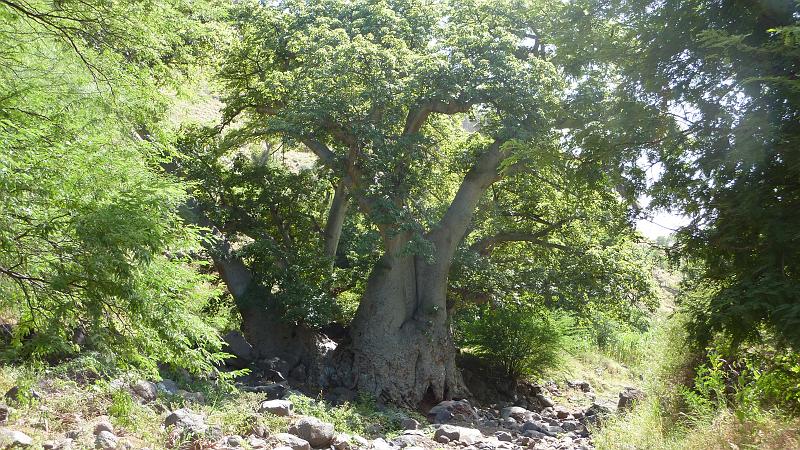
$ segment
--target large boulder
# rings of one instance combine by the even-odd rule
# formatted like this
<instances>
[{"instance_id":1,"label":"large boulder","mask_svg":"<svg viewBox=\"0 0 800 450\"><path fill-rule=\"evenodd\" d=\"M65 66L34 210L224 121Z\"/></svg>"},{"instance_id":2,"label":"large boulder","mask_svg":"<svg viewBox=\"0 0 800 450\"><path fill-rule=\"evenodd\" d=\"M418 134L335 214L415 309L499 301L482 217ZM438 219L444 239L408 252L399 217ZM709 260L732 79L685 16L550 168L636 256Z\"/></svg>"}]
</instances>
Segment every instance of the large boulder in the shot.
<instances>
[{"instance_id":1,"label":"large boulder","mask_svg":"<svg viewBox=\"0 0 800 450\"><path fill-rule=\"evenodd\" d=\"M16 430L8 429L0 429L0 448L5 449L20 448L29 447L33 441L31 437L24 433Z\"/></svg>"},{"instance_id":2,"label":"large boulder","mask_svg":"<svg viewBox=\"0 0 800 450\"><path fill-rule=\"evenodd\" d=\"M261 403L259 407L259 412L272 414L278 416L286 417L291 415L293 410L293 405L291 401L285 400L266 400Z\"/></svg>"},{"instance_id":3,"label":"large boulder","mask_svg":"<svg viewBox=\"0 0 800 450\"><path fill-rule=\"evenodd\" d=\"M434 433L434 441L441 442L440 437L445 437L450 442L459 442L467 444L473 444L483 438L483 436L479 430L475 429L449 425L441 425Z\"/></svg>"},{"instance_id":4,"label":"large boulder","mask_svg":"<svg viewBox=\"0 0 800 450\"><path fill-rule=\"evenodd\" d=\"M448 400L441 402L429 410L427 416L428 420L434 423L446 423L452 420L457 420L467 422L471 422L479 419L477 413L467 400Z\"/></svg>"},{"instance_id":5,"label":"large boulder","mask_svg":"<svg viewBox=\"0 0 800 450\"><path fill-rule=\"evenodd\" d=\"M334 426L330 424L313 417L303 417L292 425L289 429L289 433L299 437L307 441L313 448L320 448L329 446L334 438Z\"/></svg>"},{"instance_id":6,"label":"large boulder","mask_svg":"<svg viewBox=\"0 0 800 450\"><path fill-rule=\"evenodd\" d=\"M177 429L181 430L182 434L186 435L195 436L203 435L208 431L208 427L205 423L202 415L194 413L186 409L179 409L169 414L164 421L164 425L167 427L173 426Z\"/></svg>"}]
</instances>

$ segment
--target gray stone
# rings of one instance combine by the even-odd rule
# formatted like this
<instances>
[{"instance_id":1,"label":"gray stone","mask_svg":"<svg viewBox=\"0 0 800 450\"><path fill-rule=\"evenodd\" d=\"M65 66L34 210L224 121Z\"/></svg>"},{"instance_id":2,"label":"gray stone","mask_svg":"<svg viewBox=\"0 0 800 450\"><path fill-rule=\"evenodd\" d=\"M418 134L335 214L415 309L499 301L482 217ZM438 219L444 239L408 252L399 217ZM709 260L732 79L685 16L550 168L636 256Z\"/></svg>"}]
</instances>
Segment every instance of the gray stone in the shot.
<instances>
[{"instance_id":1,"label":"gray stone","mask_svg":"<svg viewBox=\"0 0 800 450\"><path fill-rule=\"evenodd\" d=\"M243 443L243 439L239 436L237 435L234 435L227 437L226 442L228 446L233 447L241 447Z\"/></svg>"},{"instance_id":2,"label":"gray stone","mask_svg":"<svg viewBox=\"0 0 800 450\"><path fill-rule=\"evenodd\" d=\"M317 448L325 447L329 446L333 439L334 435L334 426L330 424L313 417L303 417L292 425L289 429L289 433L299 437L307 441L312 447Z\"/></svg>"},{"instance_id":3,"label":"gray stone","mask_svg":"<svg viewBox=\"0 0 800 450\"><path fill-rule=\"evenodd\" d=\"M516 406L511 406L502 409L500 414L503 419L511 418L518 421L524 421L530 413L527 409Z\"/></svg>"},{"instance_id":4,"label":"gray stone","mask_svg":"<svg viewBox=\"0 0 800 450\"><path fill-rule=\"evenodd\" d=\"M194 413L186 409L180 409L169 413L164 422L165 427L174 426L179 429L183 430L184 433L195 436L204 434L208 431L208 427L205 423L202 415Z\"/></svg>"},{"instance_id":5,"label":"gray stone","mask_svg":"<svg viewBox=\"0 0 800 450\"><path fill-rule=\"evenodd\" d=\"M8 421L13 411L14 410L10 407L6 405L0 405L0 424L2 424Z\"/></svg>"},{"instance_id":6,"label":"gray stone","mask_svg":"<svg viewBox=\"0 0 800 450\"><path fill-rule=\"evenodd\" d=\"M149 381L145 380L140 380L131 385L131 388L134 393L145 401L152 401L156 399L157 395L157 386L153 383Z\"/></svg>"},{"instance_id":7,"label":"gray stone","mask_svg":"<svg viewBox=\"0 0 800 450\"><path fill-rule=\"evenodd\" d=\"M174 395L178 393L179 389L178 385L174 381L170 379L164 379L156 384L158 389L169 394Z\"/></svg>"},{"instance_id":8,"label":"gray stone","mask_svg":"<svg viewBox=\"0 0 800 450\"><path fill-rule=\"evenodd\" d=\"M337 434L334 438L331 444L335 450L350 450L354 447L350 444L351 436L347 434Z\"/></svg>"},{"instance_id":9,"label":"gray stone","mask_svg":"<svg viewBox=\"0 0 800 450\"><path fill-rule=\"evenodd\" d=\"M554 402L548 397L542 394L538 394L537 393L536 398L544 407L552 407L554 406Z\"/></svg>"},{"instance_id":10,"label":"gray stone","mask_svg":"<svg viewBox=\"0 0 800 450\"><path fill-rule=\"evenodd\" d=\"M247 441L248 445L252 448L257 449L262 448L266 448L268 444L266 440L256 437L250 436Z\"/></svg>"},{"instance_id":11,"label":"gray stone","mask_svg":"<svg viewBox=\"0 0 800 450\"><path fill-rule=\"evenodd\" d=\"M505 431L498 431L495 433L495 437L499 440L497 441L505 442L509 442L513 441L513 436L509 433Z\"/></svg>"},{"instance_id":12,"label":"gray stone","mask_svg":"<svg viewBox=\"0 0 800 450\"><path fill-rule=\"evenodd\" d=\"M119 438L111 432L106 430L102 430L96 435L95 440L95 449L108 450L114 449L118 446Z\"/></svg>"},{"instance_id":13,"label":"gray stone","mask_svg":"<svg viewBox=\"0 0 800 450\"><path fill-rule=\"evenodd\" d=\"M272 436L270 439L280 444L293 450L310 450L311 446L309 442L299 437L292 434L284 433L279 433Z\"/></svg>"},{"instance_id":14,"label":"gray stone","mask_svg":"<svg viewBox=\"0 0 800 450\"><path fill-rule=\"evenodd\" d=\"M557 418L561 419L565 419L571 416L571 414L569 410L568 410L564 407L559 405L554 408L555 414Z\"/></svg>"},{"instance_id":15,"label":"gray stone","mask_svg":"<svg viewBox=\"0 0 800 450\"><path fill-rule=\"evenodd\" d=\"M467 400L448 400L439 403L430 410L427 415L429 420L435 423L445 423L453 419L456 419L469 422L480 419L475 410Z\"/></svg>"},{"instance_id":16,"label":"gray stone","mask_svg":"<svg viewBox=\"0 0 800 450\"><path fill-rule=\"evenodd\" d=\"M291 416L293 409L293 405L291 401L285 400L266 400L261 403L259 407L259 413L267 413L282 417Z\"/></svg>"},{"instance_id":17,"label":"gray stone","mask_svg":"<svg viewBox=\"0 0 800 450\"><path fill-rule=\"evenodd\" d=\"M441 435L435 435L433 439L438 443L447 444L451 441L450 438L443 434L439 434Z\"/></svg>"},{"instance_id":18,"label":"gray stone","mask_svg":"<svg viewBox=\"0 0 800 450\"><path fill-rule=\"evenodd\" d=\"M405 430L416 430L420 428L420 423L416 420L412 418L404 418L401 423L401 427Z\"/></svg>"},{"instance_id":19,"label":"gray stone","mask_svg":"<svg viewBox=\"0 0 800 450\"><path fill-rule=\"evenodd\" d=\"M100 434L103 430L113 434L114 430L113 424L109 420L105 419L101 419L93 426L93 434L96 435Z\"/></svg>"},{"instance_id":20,"label":"gray stone","mask_svg":"<svg viewBox=\"0 0 800 450\"><path fill-rule=\"evenodd\" d=\"M625 387L623 391L619 395L618 406L617 404L618 410L624 410L631 409L635 403L643 399L644 397L644 392L636 388L630 387Z\"/></svg>"},{"instance_id":21,"label":"gray stone","mask_svg":"<svg viewBox=\"0 0 800 450\"><path fill-rule=\"evenodd\" d=\"M17 447L21 448L30 446L33 442L31 437L24 433L16 430L8 429L0 429L0 448L9 449Z\"/></svg>"},{"instance_id":22,"label":"gray stone","mask_svg":"<svg viewBox=\"0 0 800 450\"><path fill-rule=\"evenodd\" d=\"M184 399L191 402L200 403L204 403L205 401L204 395L200 392L191 392L179 389L176 394L180 396Z\"/></svg>"},{"instance_id":23,"label":"gray stone","mask_svg":"<svg viewBox=\"0 0 800 450\"><path fill-rule=\"evenodd\" d=\"M591 391L591 387L590 383L584 380L574 380L568 382L568 385L579 389L583 392L589 392Z\"/></svg>"},{"instance_id":24,"label":"gray stone","mask_svg":"<svg viewBox=\"0 0 800 450\"><path fill-rule=\"evenodd\" d=\"M434 433L434 440L437 440L437 436L445 436L451 441L456 441L468 444L473 444L482 438L483 436L479 430L471 428L460 427L451 425L441 425Z\"/></svg>"},{"instance_id":25,"label":"gray stone","mask_svg":"<svg viewBox=\"0 0 800 450\"><path fill-rule=\"evenodd\" d=\"M392 446L383 439L381 438L377 438L371 442L370 449L373 450L392 450Z\"/></svg>"}]
</instances>

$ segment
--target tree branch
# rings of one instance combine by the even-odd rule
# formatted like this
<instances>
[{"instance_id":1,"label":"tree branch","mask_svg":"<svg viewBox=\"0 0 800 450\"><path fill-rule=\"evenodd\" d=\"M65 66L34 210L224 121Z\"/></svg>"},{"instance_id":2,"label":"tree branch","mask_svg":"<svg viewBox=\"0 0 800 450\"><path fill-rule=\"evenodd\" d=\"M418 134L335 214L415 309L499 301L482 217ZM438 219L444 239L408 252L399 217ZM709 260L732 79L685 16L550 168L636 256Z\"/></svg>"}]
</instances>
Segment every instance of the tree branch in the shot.
<instances>
[{"instance_id":1,"label":"tree branch","mask_svg":"<svg viewBox=\"0 0 800 450\"><path fill-rule=\"evenodd\" d=\"M419 132L422 127L431 113L452 114L467 112L474 104L474 102L470 102L455 100L447 102L439 100L432 100L422 103L417 107L409 110L403 135L407 135Z\"/></svg>"}]
</instances>

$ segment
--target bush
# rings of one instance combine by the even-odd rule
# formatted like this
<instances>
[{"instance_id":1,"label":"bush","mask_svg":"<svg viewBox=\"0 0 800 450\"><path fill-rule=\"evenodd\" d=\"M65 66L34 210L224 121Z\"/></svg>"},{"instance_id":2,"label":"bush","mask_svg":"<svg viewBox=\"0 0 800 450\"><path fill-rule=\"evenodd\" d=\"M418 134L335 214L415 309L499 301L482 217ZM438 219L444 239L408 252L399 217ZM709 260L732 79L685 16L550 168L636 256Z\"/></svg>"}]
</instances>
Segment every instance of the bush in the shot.
<instances>
[{"instance_id":1,"label":"bush","mask_svg":"<svg viewBox=\"0 0 800 450\"><path fill-rule=\"evenodd\" d=\"M543 370L556 364L559 358L564 334L558 321L550 311L544 308L524 305L491 305L478 308L462 313L460 320L460 332L458 336L460 344L503 370L505 374L515 379L539 373Z\"/></svg>"}]
</instances>

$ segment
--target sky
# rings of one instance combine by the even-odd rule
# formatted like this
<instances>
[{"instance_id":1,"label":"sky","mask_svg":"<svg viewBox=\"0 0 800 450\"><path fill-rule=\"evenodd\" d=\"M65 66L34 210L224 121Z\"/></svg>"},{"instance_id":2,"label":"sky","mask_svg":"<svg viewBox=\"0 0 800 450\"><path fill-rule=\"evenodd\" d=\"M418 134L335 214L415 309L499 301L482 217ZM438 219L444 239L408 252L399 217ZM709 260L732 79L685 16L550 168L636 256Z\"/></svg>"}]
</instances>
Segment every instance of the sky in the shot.
<instances>
[{"instance_id":1,"label":"sky","mask_svg":"<svg viewBox=\"0 0 800 450\"><path fill-rule=\"evenodd\" d=\"M660 236L665 236L670 234L675 230L687 224L690 220L685 216L667 212L656 212L651 219L641 219L636 221L636 228L646 237L650 239L654 239Z\"/></svg>"}]
</instances>

